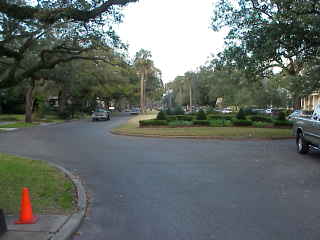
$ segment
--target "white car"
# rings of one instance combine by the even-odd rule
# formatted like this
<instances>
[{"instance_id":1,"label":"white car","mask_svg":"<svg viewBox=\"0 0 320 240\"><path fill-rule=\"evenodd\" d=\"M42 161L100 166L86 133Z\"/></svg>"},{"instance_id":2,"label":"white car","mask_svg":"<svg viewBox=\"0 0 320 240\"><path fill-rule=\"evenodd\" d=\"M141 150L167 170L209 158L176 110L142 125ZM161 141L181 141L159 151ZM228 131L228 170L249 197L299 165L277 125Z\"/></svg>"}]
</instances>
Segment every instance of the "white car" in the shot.
<instances>
[{"instance_id":1,"label":"white car","mask_svg":"<svg viewBox=\"0 0 320 240\"><path fill-rule=\"evenodd\" d=\"M221 111L224 115L225 114L232 113L232 109L228 108L226 108Z\"/></svg>"},{"instance_id":2,"label":"white car","mask_svg":"<svg viewBox=\"0 0 320 240\"><path fill-rule=\"evenodd\" d=\"M272 114L272 109L270 108L271 109L266 109L265 112L267 114Z\"/></svg>"}]
</instances>

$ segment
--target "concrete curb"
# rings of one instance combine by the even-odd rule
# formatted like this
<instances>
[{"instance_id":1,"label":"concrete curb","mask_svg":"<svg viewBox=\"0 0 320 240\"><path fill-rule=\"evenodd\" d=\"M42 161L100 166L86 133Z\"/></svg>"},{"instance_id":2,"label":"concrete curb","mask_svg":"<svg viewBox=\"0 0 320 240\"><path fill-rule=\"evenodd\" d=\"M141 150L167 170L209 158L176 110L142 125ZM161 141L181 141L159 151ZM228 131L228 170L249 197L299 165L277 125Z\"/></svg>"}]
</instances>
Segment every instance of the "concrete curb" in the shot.
<instances>
[{"instance_id":1,"label":"concrete curb","mask_svg":"<svg viewBox=\"0 0 320 240\"><path fill-rule=\"evenodd\" d=\"M77 194L77 199L78 205L77 203L78 212L72 214L57 232L53 233L49 236L48 240L66 240L68 239L76 232L85 216L86 211L88 204L88 202L86 192L84 187L80 180L80 178L75 176L71 172L60 166L52 163L48 162L48 164L62 171L74 184L76 188Z\"/></svg>"},{"instance_id":2,"label":"concrete curb","mask_svg":"<svg viewBox=\"0 0 320 240\"><path fill-rule=\"evenodd\" d=\"M122 136L137 137L150 138L169 139L189 139L193 140L197 139L202 140L217 140L236 141L249 141L247 140L259 141L259 140L263 141L270 140L268 141L281 140L285 140L292 139L296 138L294 136L290 137L284 137L264 138L250 138L246 137L240 138L242 137L236 138L225 137L217 136L168 136L154 135L134 134L122 133L111 131L109 132L112 134Z\"/></svg>"}]
</instances>

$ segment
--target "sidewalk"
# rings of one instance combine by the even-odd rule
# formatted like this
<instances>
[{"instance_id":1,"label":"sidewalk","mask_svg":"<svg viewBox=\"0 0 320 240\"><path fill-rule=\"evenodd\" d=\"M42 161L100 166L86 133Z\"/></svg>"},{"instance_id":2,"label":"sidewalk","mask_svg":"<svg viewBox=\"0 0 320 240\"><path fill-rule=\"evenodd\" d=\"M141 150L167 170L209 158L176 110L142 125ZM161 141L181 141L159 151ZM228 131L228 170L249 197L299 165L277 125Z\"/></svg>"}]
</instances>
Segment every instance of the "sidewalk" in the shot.
<instances>
[{"instance_id":1,"label":"sidewalk","mask_svg":"<svg viewBox=\"0 0 320 240\"><path fill-rule=\"evenodd\" d=\"M35 224L16 225L14 222L20 217L14 216L6 216L6 220L8 228L8 232L0 239L3 240L45 240L52 239L59 231L59 230L63 229L64 224L68 221L71 216L46 215L47 216L41 215L43 216L39 216L39 221Z\"/></svg>"},{"instance_id":2,"label":"sidewalk","mask_svg":"<svg viewBox=\"0 0 320 240\"><path fill-rule=\"evenodd\" d=\"M87 198L85 190L79 178L75 176L70 172L62 167L55 164L48 163L59 169L71 179L74 184L76 188L77 194L77 211L69 216L57 215L42 215L38 216L35 212L34 215L39 217L38 223L34 224L24 224L18 225L14 222L20 218L17 216L6 216L6 220L8 231L4 235L0 237L0 240L67 240L76 232L80 225L85 214L87 207Z\"/></svg>"}]
</instances>

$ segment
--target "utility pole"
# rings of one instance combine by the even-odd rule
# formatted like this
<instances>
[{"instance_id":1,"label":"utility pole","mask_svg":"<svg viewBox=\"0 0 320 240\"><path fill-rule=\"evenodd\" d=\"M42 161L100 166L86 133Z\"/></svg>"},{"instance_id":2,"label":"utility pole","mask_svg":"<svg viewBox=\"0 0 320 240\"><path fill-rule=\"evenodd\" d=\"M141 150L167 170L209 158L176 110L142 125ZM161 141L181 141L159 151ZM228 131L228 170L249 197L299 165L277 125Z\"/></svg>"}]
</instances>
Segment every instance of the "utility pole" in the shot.
<instances>
[{"instance_id":1,"label":"utility pole","mask_svg":"<svg viewBox=\"0 0 320 240\"><path fill-rule=\"evenodd\" d=\"M190 110L192 113L192 79L193 78L189 77L189 90L190 104Z\"/></svg>"},{"instance_id":2,"label":"utility pole","mask_svg":"<svg viewBox=\"0 0 320 240\"><path fill-rule=\"evenodd\" d=\"M140 107L141 113L144 113L144 71L141 75L140 88Z\"/></svg>"}]
</instances>

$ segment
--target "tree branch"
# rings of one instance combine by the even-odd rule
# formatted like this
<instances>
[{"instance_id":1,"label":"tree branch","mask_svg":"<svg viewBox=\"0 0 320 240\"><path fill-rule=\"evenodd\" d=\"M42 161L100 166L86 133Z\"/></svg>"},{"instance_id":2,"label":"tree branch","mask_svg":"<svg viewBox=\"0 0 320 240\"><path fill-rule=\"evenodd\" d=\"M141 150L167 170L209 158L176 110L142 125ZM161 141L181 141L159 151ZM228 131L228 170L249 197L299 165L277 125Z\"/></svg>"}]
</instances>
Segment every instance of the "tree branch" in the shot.
<instances>
[{"instance_id":1,"label":"tree branch","mask_svg":"<svg viewBox=\"0 0 320 240\"><path fill-rule=\"evenodd\" d=\"M89 10L80 10L76 8L72 7L61 8L51 9L40 9L36 7L27 6L23 6L15 4L10 3L6 0L0 0L0 11L9 17L18 20L38 20L43 23L50 24L57 22L62 19L66 20L81 21L85 22L93 19L110 10L114 6L123 6L129 3L133 2L137 2L139 0L108 0L99 6L93 9Z\"/></svg>"}]
</instances>

